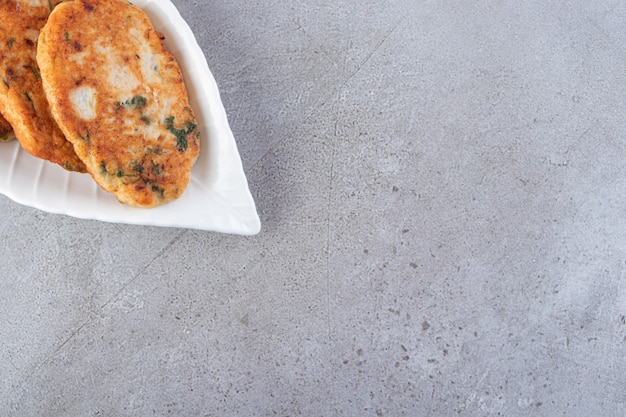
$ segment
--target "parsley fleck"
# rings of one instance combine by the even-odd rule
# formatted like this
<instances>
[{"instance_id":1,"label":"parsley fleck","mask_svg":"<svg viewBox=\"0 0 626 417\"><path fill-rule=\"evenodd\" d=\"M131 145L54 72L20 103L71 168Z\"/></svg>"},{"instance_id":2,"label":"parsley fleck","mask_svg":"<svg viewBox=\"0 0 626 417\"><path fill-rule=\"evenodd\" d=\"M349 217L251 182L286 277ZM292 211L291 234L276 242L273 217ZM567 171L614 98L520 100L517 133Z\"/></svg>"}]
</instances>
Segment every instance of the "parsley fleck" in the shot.
<instances>
[{"instance_id":1,"label":"parsley fleck","mask_svg":"<svg viewBox=\"0 0 626 417\"><path fill-rule=\"evenodd\" d=\"M135 108L139 109L144 107L147 103L147 99L145 97L138 95L136 95L130 99L125 102L121 104L126 106L130 108Z\"/></svg>"},{"instance_id":2,"label":"parsley fleck","mask_svg":"<svg viewBox=\"0 0 626 417\"><path fill-rule=\"evenodd\" d=\"M154 192L158 192L163 199L165 191L165 189L155 184L152 184L151 186L151 190Z\"/></svg>"},{"instance_id":3,"label":"parsley fleck","mask_svg":"<svg viewBox=\"0 0 626 417\"><path fill-rule=\"evenodd\" d=\"M37 80L40 80L41 78L41 76L38 69L34 65L30 65L29 67L35 76Z\"/></svg>"},{"instance_id":4,"label":"parsley fleck","mask_svg":"<svg viewBox=\"0 0 626 417\"><path fill-rule=\"evenodd\" d=\"M35 104L30 95L28 92L24 92L24 94L26 98L31 104L33 111L37 112L36 111Z\"/></svg>"},{"instance_id":5,"label":"parsley fleck","mask_svg":"<svg viewBox=\"0 0 626 417\"><path fill-rule=\"evenodd\" d=\"M83 135L79 135L82 140L89 143L91 139L89 130L86 130L86 132L84 136Z\"/></svg>"},{"instance_id":6,"label":"parsley fleck","mask_svg":"<svg viewBox=\"0 0 626 417\"><path fill-rule=\"evenodd\" d=\"M162 174L161 167L160 165L156 163L152 160L151 159L152 169L153 167L154 174L158 176Z\"/></svg>"},{"instance_id":7,"label":"parsley fleck","mask_svg":"<svg viewBox=\"0 0 626 417\"><path fill-rule=\"evenodd\" d=\"M197 125L191 122L187 121L186 124L186 130L174 127L174 123L175 117L171 116L164 120L164 121L170 132L176 137L177 141L177 151L182 152L187 151L188 145L187 135L192 132L197 128Z\"/></svg>"}]
</instances>

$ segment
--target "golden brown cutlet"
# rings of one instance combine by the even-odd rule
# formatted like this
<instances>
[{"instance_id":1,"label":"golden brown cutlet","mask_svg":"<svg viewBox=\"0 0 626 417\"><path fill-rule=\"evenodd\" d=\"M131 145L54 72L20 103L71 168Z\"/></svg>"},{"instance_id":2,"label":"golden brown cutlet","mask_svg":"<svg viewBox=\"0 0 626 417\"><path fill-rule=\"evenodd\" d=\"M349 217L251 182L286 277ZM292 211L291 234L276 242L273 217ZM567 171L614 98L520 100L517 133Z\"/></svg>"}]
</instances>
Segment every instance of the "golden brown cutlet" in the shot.
<instances>
[{"instance_id":1,"label":"golden brown cutlet","mask_svg":"<svg viewBox=\"0 0 626 417\"><path fill-rule=\"evenodd\" d=\"M199 153L199 134L179 66L142 10L124 0L75 0L62 3L55 8L40 35L37 55L44 87L55 119L97 183L104 189L114 194L120 202L139 207L153 207L178 198L189 184L192 167Z\"/></svg>"},{"instance_id":2,"label":"golden brown cutlet","mask_svg":"<svg viewBox=\"0 0 626 417\"><path fill-rule=\"evenodd\" d=\"M0 31L0 110L9 123L23 148L32 155L59 164L68 170L85 172L85 166L76 154L71 143L67 141L52 117L41 81L40 73L36 60L36 45L40 29L45 24L53 4L46 0L0 0L0 20L2 27Z\"/></svg>"}]
</instances>

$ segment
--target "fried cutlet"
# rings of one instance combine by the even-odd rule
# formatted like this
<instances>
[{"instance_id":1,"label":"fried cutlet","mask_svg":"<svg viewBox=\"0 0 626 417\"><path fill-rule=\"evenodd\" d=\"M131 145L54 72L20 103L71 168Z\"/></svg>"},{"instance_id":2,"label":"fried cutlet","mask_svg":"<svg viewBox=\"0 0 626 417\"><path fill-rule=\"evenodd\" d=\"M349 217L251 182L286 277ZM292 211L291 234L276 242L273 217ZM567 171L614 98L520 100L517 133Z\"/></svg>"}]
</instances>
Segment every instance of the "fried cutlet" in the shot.
<instances>
[{"instance_id":1,"label":"fried cutlet","mask_svg":"<svg viewBox=\"0 0 626 417\"><path fill-rule=\"evenodd\" d=\"M40 29L44 26L53 5L49 0L0 0L0 80L0 111L11 125L16 136L23 148L32 155L59 164L67 170L85 172L85 166L76 154L71 143L67 141L52 117L41 82L40 72L36 60L36 45Z\"/></svg>"},{"instance_id":2,"label":"fried cutlet","mask_svg":"<svg viewBox=\"0 0 626 417\"><path fill-rule=\"evenodd\" d=\"M55 119L97 183L104 189L114 194L120 202L139 207L153 207L178 198L189 184L192 167L199 153L199 134L179 66L142 10L124 0L76 0L62 3L54 9L40 36L37 55L44 87Z\"/></svg>"}]
</instances>

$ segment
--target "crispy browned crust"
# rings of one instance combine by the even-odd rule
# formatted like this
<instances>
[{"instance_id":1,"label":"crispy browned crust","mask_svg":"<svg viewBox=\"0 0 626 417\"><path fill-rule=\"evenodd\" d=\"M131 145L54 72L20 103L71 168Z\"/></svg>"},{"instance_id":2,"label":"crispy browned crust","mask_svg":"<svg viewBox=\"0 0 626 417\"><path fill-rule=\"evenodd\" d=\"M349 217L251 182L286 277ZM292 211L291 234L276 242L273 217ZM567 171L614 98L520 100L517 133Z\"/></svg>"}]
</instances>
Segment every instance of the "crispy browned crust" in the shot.
<instances>
[{"instance_id":1,"label":"crispy browned crust","mask_svg":"<svg viewBox=\"0 0 626 417\"><path fill-rule=\"evenodd\" d=\"M153 207L178 198L188 186L192 166L199 152L197 123L188 101L187 93L180 70L173 56L169 53L143 11L123 0L76 0L62 3L55 8L41 34L38 47L38 59L44 86L55 119L97 183L104 189L114 194L120 202L139 207Z\"/></svg>"},{"instance_id":2,"label":"crispy browned crust","mask_svg":"<svg viewBox=\"0 0 626 417\"><path fill-rule=\"evenodd\" d=\"M39 5L30 0L0 0L0 24L2 28L0 32L0 110L11 125L22 147L32 155L59 164L68 170L85 172L85 166L76 154L71 143L67 141L52 117L41 82L40 73L36 60L36 43L40 28L44 25L53 4L45 0L40 0Z\"/></svg>"}]
</instances>

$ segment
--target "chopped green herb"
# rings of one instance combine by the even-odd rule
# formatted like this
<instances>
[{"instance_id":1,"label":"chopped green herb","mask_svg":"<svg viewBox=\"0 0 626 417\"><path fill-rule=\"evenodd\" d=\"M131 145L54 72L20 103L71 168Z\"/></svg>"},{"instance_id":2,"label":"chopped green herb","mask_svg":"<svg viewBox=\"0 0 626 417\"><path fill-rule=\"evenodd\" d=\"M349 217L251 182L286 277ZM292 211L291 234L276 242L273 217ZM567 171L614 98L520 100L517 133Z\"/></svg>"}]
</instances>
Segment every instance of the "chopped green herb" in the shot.
<instances>
[{"instance_id":1,"label":"chopped green herb","mask_svg":"<svg viewBox=\"0 0 626 417\"><path fill-rule=\"evenodd\" d=\"M192 132L197 128L197 125L191 122L187 121L186 124L186 130L180 129L175 128L173 124L175 119L174 116L170 116L164 120L164 121L170 132L176 137L177 141L177 151L182 152L187 151L188 145L187 135Z\"/></svg>"},{"instance_id":2,"label":"chopped green herb","mask_svg":"<svg viewBox=\"0 0 626 417\"><path fill-rule=\"evenodd\" d=\"M68 171L73 171L73 167L72 166L69 162L65 162L64 165L65 169L70 170Z\"/></svg>"},{"instance_id":3,"label":"chopped green herb","mask_svg":"<svg viewBox=\"0 0 626 417\"><path fill-rule=\"evenodd\" d=\"M105 161L103 159L100 164L100 168L101 174L105 175L108 174L108 173Z\"/></svg>"},{"instance_id":4,"label":"chopped green herb","mask_svg":"<svg viewBox=\"0 0 626 417\"><path fill-rule=\"evenodd\" d=\"M187 150L188 146L188 142L186 137L183 131L183 134L178 134L177 137L177 149L179 152L183 152Z\"/></svg>"},{"instance_id":5,"label":"chopped green herb","mask_svg":"<svg viewBox=\"0 0 626 417\"><path fill-rule=\"evenodd\" d=\"M27 99L31 104L32 107L35 112L36 110L34 102L28 92L24 92L24 94Z\"/></svg>"},{"instance_id":6,"label":"chopped green herb","mask_svg":"<svg viewBox=\"0 0 626 417\"><path fill-rule=\"evenodd\" d=\"M69 41L70 40L70 36L69 32L65 32L64 36L66 41Z\"/></svg>"},{"instance_id":7,"label":"chopped green herb","mask_svg":"<svg viewBox=\"0 0 626 417\"><path fill-rule=\"evenodd\" d=\"M147 103L147 99L145 97L137 95L133 97L125 102L121 103L121 104L126 106L130 108L135 108L139 109L144 107Z\"/></svg>"},{"instance_id":8,"label":"chopped green herb","mask_svg":"<svg viewBox=\"0 0 626 417\"><path fill-rule=\"evenodd\" d=\"M9 49L11 49L13 46L15 42L16 41L14 37L12 37L8 40L7 44Z\"/></svg>"},{"instance_id":9,"label":"chopped green herb","mask_svg":"<svg viewBox=\"0 0 626 417\"><path fill-rule=\"evenodd\" d=\"M82 140L89 143L91 141L90 134L89 130L86 130L86 133L83 135L79 135Z\"/></svg>"},{"instance_id":10,"label":"chopped green herb","mask_svg":"<svg viewBox=\"0 0 626 417\"><path fill-rule=\"evenodd\" d=\"M38 69L34 65L30 65L29 67L37 79L40 80L41 78L41 76Z\"/></svg>"},{"instance_id":11,"label":"chopped green herb","mask_svg":"<svg viewBox=\"0 0 626 417\"><path fill-rule=\"evenodd\" d=\"M8 133L6 134L5 134L1 136L0 137L0 141L5 142L3 141L7 141L9 137Z\"/></svg>"},{"instance_id":12,"label":"chopped green herb","mask_svg":"<svg viewBox=\"0 0 626 417\"><path fill-rule=\"evenodd\" d=\"M9 88L9 84L7 80L6 79L2 79L4 85L8 88Z\"/></svg>"},{"instance_id":13,"label":"chopped green herb","mask_svg":"<svg viewBox=\"0 0 626 417\"><path fill-rule=\"evenodd\" d=\"M138 162L137 162L134 167L133 170L138 173L140 174L142 173L144 169L142 165Z\"/></svg>"},{"instance_id":14,"label":"chopped green herb","mask_svg":"<svg viewBox=\"0 0 626 417\"><path fill-rule=\"evenodd\" d=\"M162 173L160 165L156 163L152 160L151 162L153 170L156 176L157 175L161 175Z\"/></svg>"},{"instance_id":15,"label":"chopped green herb","mask_svg":"<svg viewBox=\"0 0 626 417\"><path fill-rule=\"evenodd\" d=\"M164 195L165 190L161 187L155 184L152 184L151 186L151 190L154 192L158 192L163 199Z\"/></svg>"},{"instance_id":16,"label":"chopped green herb","mask_svg":"<svg viewBox=\"0 0 626 417\"><path fill-rule=\"evenodd\" d=\"M161 150L160 146L153 147L149 146L147 147L146 148L146 153L153 153L158 156L162 154L162 150Z\"/></svg>"},{"instance_id":17,"label":"chopped green herb","mask_svg":"<svg viewBox=\"0 0 626 417\"><path fill-rule=\"evenodd\" d=\"M146 115L142 115L140 119L144 124L148 125L153 121Z\"/></svg>"},{"instance_id":18,"label":"chopped green herb","mask_svg":"<svg viewBox=\"0 0 626 417\"><path fill-rule=\"evenodd\" d=\"M124 172L121 169L117 171L116 176L119 178L121 178L125 176Z\"/></svg>"}]
</instances>

